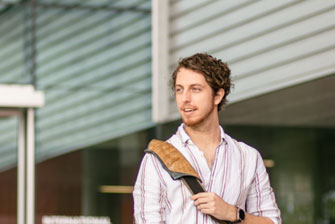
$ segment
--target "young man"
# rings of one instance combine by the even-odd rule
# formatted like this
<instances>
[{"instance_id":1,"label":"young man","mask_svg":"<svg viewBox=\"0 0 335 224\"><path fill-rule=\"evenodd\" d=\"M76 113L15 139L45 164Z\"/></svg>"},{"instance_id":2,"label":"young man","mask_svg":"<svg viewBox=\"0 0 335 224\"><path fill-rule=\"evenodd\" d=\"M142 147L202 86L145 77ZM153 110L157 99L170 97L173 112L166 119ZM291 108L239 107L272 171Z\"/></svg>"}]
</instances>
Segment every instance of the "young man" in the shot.
<instances>
[{"instance_id":1,"label":"young man","mask_svg":"<svg viewBox=\"0 0 335 224\"><path fill-rule=\"evenodd\" d=\"M258 224L281 224L281 218L263 161L258 151L242 142L238 142L225 133L219 123L218 112L225 102L231 86L230 77L230 70L225 63L207 54L196 54L190 57L182 59L172 76L172 83L175 94L177 105L183 121L174 135L166 141L178 149L198 173L206 191L193 195L181 180L173 180L156 157L148 153L143 158L136 182L133 194L134 200L134 211L135 223L184 223L188 224L199 223L225 223L220 220L233 223Z\"/></svg>"}]
</instances>

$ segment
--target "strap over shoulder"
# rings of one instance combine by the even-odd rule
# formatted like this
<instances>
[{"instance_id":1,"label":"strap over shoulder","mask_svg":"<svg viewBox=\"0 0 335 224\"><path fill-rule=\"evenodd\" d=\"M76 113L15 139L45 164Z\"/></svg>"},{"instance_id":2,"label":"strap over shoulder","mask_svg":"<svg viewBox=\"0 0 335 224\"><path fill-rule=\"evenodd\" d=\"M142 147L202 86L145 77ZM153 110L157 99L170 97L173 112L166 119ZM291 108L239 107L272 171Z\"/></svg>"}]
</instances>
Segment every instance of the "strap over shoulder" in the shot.
<instances>
[{"instance_id":1,"label":"strap over shoulder","mask_svg":"<svg viewBox=\"0 0 335 224\"><path fill-rule=\"evenodd\" d=\"M191 165L180 152L179 150L174 147L174 146L167 142L154 139L149 143L148 149L145 150L145 152L154 154L160 161L164 167L174 180L179 179L182 177L191 176L197 178L200 182L201 180L198 174L195 170Z\"/></svg>"}]
</instances>

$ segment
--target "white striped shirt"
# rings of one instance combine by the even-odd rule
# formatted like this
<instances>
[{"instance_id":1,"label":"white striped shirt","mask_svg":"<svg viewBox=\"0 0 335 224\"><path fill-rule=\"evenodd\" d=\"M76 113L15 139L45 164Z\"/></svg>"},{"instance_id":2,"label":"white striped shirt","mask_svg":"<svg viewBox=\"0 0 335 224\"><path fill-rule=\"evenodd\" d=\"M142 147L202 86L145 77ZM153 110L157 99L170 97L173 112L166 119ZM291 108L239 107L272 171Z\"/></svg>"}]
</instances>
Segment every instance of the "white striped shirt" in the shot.
<instances>
[{"instance_id":1,"label":"white striped shirt","mask_svg":"<svg viewBox=\"0 0 335 224\"><path fill-rule=\"evenodd\" d=\"M281 224L280 212L277 206L272 188L271 188L268 175L262 159L258 151L251 147L241 142L237 142L225 133L220 126L222 140L216 150L212 169L210 169L203 153L197 147L186 133L182 123L174 135L167 141L173 145L179 150L195 169L201 178L203 185L208 192L214 192L230 204L244 209L247 213L258 216L268 217L276 224ZM134 213L135 223L187 223L207 224L218 223L211 216L201 213L190 199L191 193L181 180L173 180L155 156L147 153L144 157L141 164L135 185L133 194L134 200Z\"/></svg>"}]
</instances>

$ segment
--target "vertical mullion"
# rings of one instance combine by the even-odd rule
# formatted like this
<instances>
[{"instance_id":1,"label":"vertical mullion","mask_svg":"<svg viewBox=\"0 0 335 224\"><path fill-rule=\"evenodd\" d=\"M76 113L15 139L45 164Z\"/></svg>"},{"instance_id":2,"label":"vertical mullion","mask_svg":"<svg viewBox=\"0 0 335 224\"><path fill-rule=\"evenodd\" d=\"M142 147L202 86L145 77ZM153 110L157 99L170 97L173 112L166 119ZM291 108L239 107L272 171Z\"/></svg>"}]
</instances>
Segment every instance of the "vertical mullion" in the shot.
<instances>
[{"instance_id":1,"label":"vertical mullion","mask_svg":"<svg viewBox=\"0 0 335 224\"><path fill-rule=\"evenodd\" d=\"M23 111L18 115L19 120L18 129L18 156L17 177L17 223L20 224L25 224L26 218L25 220L25 216L26 192L26 177L25 173L26 161L26 150L25 137L26 139L25 131L26 127L25 126L25 111Z\"/></svg>"},{"instance_id":2,"label":"vertical mullion","mask_svg":"<svg viewBox=\"0 0 335 224\"><path fill-rule=\"evenodd\" d=\"M27 137L27 151L26 149L27 165L26 167L27 171L27 179L26 177L27 185L26 210L27 224L34 224L35 212L35 153L34 144L35 140L34 133L35 130L34 125L34 109L32 108L28 108L27 111L26 123L27 123L26 133Z\"/></svg>"},{"instance_id":3,"label":"vertical mullion","mask_svg":"<svg viewBox=\"0 0 335 224\"><path fill-rule=\"evenodd\" d=\"M152 0L152 5L152 112L153 115L152 120L155 122L161 123L167 121L169 117L169 95L168 80L169 64L169 46L168 42L169 38L169 1Z\"/></svg>"}]
</instances>

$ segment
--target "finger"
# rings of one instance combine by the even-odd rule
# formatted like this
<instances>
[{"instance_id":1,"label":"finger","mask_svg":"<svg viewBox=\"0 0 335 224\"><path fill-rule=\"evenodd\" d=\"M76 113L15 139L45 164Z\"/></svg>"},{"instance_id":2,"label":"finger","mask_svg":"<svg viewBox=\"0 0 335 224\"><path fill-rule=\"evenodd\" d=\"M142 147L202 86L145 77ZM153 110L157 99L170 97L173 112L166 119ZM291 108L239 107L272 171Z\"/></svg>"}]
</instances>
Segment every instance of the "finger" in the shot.
<instances>
[{"instance_id":1,"label":"finger","mask_svg":"<svg viewBox=\"0 0 335 224\"><path fill-rule=\"evenodd\" d=\"M191 196L191 200L196 200L200 198L208 197L208 195L212 194L209 192L202 192Z\"/></svg>"},{"instance_id":2,"label":"finger","mask_svg":"<svg viewBox=\"0 0 335 224\"><path fill-rule=\"evenodd\" d=\"M210 199L206 197L207 198L199 198L194 201L194 204L197 206L201 204L205 204L210 202L211 200Z\"/></svg>"},{"instance_id":3,"label":"finger","mask_svg":"<svg viewBox=\"0 0 335 224\"><path fill-rule=\"evenodd\" d=\"M198 209L202 212L201 213L205 214L212 215L214 214L213 209L209 208L204 208L202 209Z\"/></svg>"},{"instance_id":4,"label":"finger","mask_svg":"<svg viewBox=\"0 0 335 224\"><path fill-rule=\"evenodd\" d=\"M196 207L200 210L205 209L210 209L210 205L207 203L202 203L204 204L200 204Z\"/></svg>"},{"instance_id":5,"label":"finger","mask_svg":"<svg viewBox=\"0 0 335 224\"><path fill-rule=\"evenodd\" d=\"M194 198L194 202L197 204L206 203L212 202L216 200L215 194L202 194L204 195L200 196Z\"/></svg>"}]
</instances>

